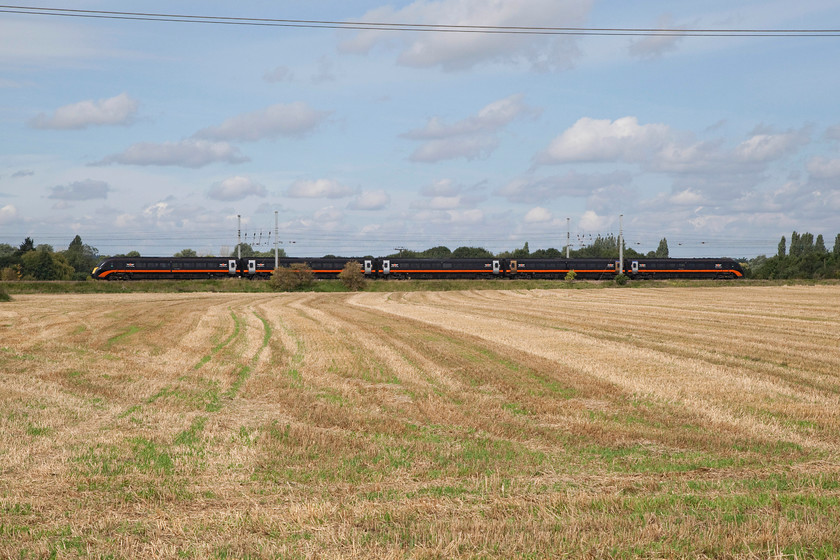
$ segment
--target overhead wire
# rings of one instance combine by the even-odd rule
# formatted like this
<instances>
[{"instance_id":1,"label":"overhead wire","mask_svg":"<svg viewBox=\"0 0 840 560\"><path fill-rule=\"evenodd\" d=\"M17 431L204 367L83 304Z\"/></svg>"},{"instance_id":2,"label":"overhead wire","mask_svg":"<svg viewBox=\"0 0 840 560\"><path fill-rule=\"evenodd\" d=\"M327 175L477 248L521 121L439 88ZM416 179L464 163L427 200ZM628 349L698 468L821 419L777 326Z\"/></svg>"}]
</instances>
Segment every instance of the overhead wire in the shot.
<instances>
[{"instance_id":1,"label":"overhead wire","mask_svg":"<svg viewBox=\"0 0 840 560\"><path fill-rule=\"evenodd\" d=\"M0 5L0 13L100 19L245 26L340 29L376 31L501 34L532 35L624 36L727 37L840 37L840 29L776 28L712 28L692 29L686 28L570 27L434 24L405 23L398 22L318 20L240 17L97 10L92 10L16 5Z\"/></svg>"}]
</instances>

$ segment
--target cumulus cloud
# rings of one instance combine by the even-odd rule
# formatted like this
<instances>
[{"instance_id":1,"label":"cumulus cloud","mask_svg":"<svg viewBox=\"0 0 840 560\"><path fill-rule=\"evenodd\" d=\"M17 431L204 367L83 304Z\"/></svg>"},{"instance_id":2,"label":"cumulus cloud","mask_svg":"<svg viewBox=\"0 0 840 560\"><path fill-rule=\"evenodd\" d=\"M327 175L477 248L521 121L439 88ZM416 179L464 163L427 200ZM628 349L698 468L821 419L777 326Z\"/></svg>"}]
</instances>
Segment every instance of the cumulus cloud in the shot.
<instances>
[{"instance_id":1,"label":"cumulus cloud","mask_svg":"<svg viewBox=\"0 0 840 560\"><path fill-rule=\"evenodd\" d=\"M835 179L840 178L840 159L830 159L822 157L812 157L807 163L807 169L809 174L816 179Z\"/></svg>"},{"instance_id":2,"label":"cumulus cloud","mask_svg":"<svg viewBox=\"0 0 840 560\"><path fill-rule=\"evenodd\" d=\"M285 192L286 196L293 198L327 198L332 199L348 197L356 193L353 189L334 180L328 179L318 179L316 180L300 180L293 183Z\"/></svg>"},{"instance_id":3,"label":"cumulus cloud","mask_svg":"<svg viewBox=\"0 0 840 560\"><path fill-rule=\"evenodd\" d=\"M492 136L488 137L475 136L471 137L442 139L427 142L413 152L409 159L414 162L431 163L451 159L464 158L469 160L485 158L496 149L499 143L498 139Z\"/></svg>"},{"instance_id":4,"label":"cumulus cloud","mask_svg":"<svg viewBox=\"0 0 840 560\"><path fill-rule=\"evenodd\" d=\"M47 198L65 201L83 201L95 199L103 199L107 198L107 194L112 190L107 182L90 179L74 182L66 186L59 186L51 187L51 193Z\"/></svg>"},{"instance_id":5,"label":"cumulus cloud","mask_svg":"<svg viewBox=\"0 0 840 560\"><path fill-rule=\"evenodd\" d=\"M542 223L549 222L553 219L553 215L550 211L545 208L541 207L534 207L525 214L524 221L526 223Z\"/></svg>"},{"instance_id":6,"label":"cumulus cloud","mask_svg":"<svg viewBox=\"0 0 840 560\"><path fill-rule=\"evenodd\" d=\"M367 53L378 44L396 44L399 49L398 63L410 67L440 67L447 71L465 70L486 62L513 64L526 63L537 69L568 69L579 54L575 47L576 39L572 37L518 36L477 33L413 34L394 34L386 31L366 30L359 32L340 46L344 52ZM592 0L463 0L418 0L400 9L387 6L368 11L360 20L374 22L409 22L423 24L502 26L544 26L546 22L554 22L558 25L575 26L583 24L592 7Z\"/></svg>"},{"instance_id":7,"label":"cumulus cloud","mask_svg":"<svg viewBox=\"0 0 840 560\"><path fill-rule=\"evenodd\" d=\"M636 117L624 117L611 121L607 119L594 119L585 117L580 119L570 128L554 139L543 153L538 156L537 161L544 164L577 162L620 161L639 161L659 151L672 139L673 133L668 125L660 124L640 125Z\"/></svg>"},{"instance_id":8,"label":"cumulus cloud","mask_svg":"<svg viewBox=\"0 0 840 560\"><path fill-rule=\"evenodd\" d=\"M118 164L137 165L177 166L191 168L199 168L214 163L222 162L234 164L249 161L247 157L243 156L239 149L225 142L213 142L205 140L187 139L179 142L149 143L138 143L131 146L122 153L109 156L100 161L98 165Z\"/></svg>"},{"instance_id":9,"label":"cumulus cloud","mask_svg":"<svg viewBox=\"0 0 840 560\"><path fill-rule=\"evenodd\" d=\"M343 211L333 206L329 206L317 210L313 215L313 221L306 221L307 226L317 225L318 229L328 230L332 230L336 229L342 225L345 216Z\"/></svg>"},{"instance_id":10,"label":"cumulus cloud","mask_svg":"<svg viewBox=\"0 0 840 560\"><path fill-rule=\"evenodd\" d=\"M486 199L480 185L468 186L458 184L450 179L441 179L423 187L420 191L422 199L412 202L410 207L414 209L431 210L450 210L474 208L479 203Z\"/></svg>"},{"instance_id":11,"label":"cumulus cloud","mask_svg":"<svg viewBox=\"0 0 840 560\"><path fill-rule=\"evenodd\" d=\"M254 141L281 136L302 136L316 128L330 113L326 111L318 111L302 102L287 104L276 104L261 110L243 114L227 119L218 126L205 128L193 135L197 138L221 141Z\"/></svg>"},{"instance_id":12,"label":"cumulus cloud","mask_svg":"<svg viewBox=\"0 0 840 560\"><path fill-rule=\"evenodd\" d=\"M403 134L405 138L420 140L438 139L475 134L485 132L494 132L511 122L518 117L524 114L536 114L536 111L524 104L524 94L515 94L503 99L492 102L479 110L477 114L452 124L446 124L438 117L431 118L424 128L416 130Z\"/></svg>"},{"instance_id":13,"label":"cumulus cloud","mask_svg":"<svg viewBox=\"0 0 840 560\"><path fill-rule=\"evenodd\" d=\"M83 101L58 108L52 115L40 114L30 121L32 127L42 129L60 129L65 130L86 128L90 126L119 125L128 125L134 120L138 107L138 102L124 92L114 97L106 99Z\"/></svg>"},{"instance_id":14,"label":"cumulus cloud","mask_svg":"<svg viewBox=\"0 0 840 560\"><path fill-rule=\"evenodd\" d=\"M4 205L0 210L0 225L5 225L14 223L18 221L18 212L15 206L11 205Z\"/></svg>"},{"instance_id":15,"label":"cumulus cloud","mask_svg":"<svg viewBox=\"0 0 840 560\"><path fill-rule=\"evenodd\" d=\"M538 112L524 104L522 93L489 103L476 114L451 124L446 123L438 117L431 118L423 128L407 132L401 136L411 140L417 140L425 142L410 157L411 161L432 162L463 157L467 159L473 159L489 155L498 145L497 132L515 119L524 115L534 115Z\"/></svg>"},{"instance_id":16,"label":"cumulus cloud","mask_svg":"<svg viewBox=\"0 0 840 560\"><path fill-rule=\"evenodd\" d=\"M430 197L439 196L450 196L458 194L462 191L462 187L457 184L451 179L441 179L435 181L432 183L423 187L420 192L422 195Z\"/></svg>"},{"instance_id":17,"label":"cumulus cloud","mask_svg":"<svg viewBox=\"0 0 840 560\"><path fill-rule=\"evenodd\" d=\"M587 231L604 231L609 227L612 221L611 217L598 215L595 211L588 210L583 213L578 224L580 229Z\"/></svg>"},{"instance_id":18,"label":"cumulus cloud","mask_svg":"<svg viewBox=\"0 0 840 560\"><path fill-rule=\"evenodd\" d=\"M808 141L805 131L787 131L789 132L776 134L770 133L757 133L736 147L734 154L739 160L746 162L764 162L777 159L791 152Z\"/></svg>"},{"instance_id":19,"label":"cumulus cloud","mask_svg":"<svg viewBox=\"0 0 840 560\"><path fill-rule=\"evenodd\" d=\"M380 210L386 208L390 202L390 196L383 190L375 190L371 191L363 191L357 195L354 199L347 207L354 210L366 210L370 211L375 210Z\"/></svg>"},{"instance_id":20,"label":"cumulus cloud","mask_svg":"<svg viewBox=\"0 0 840 560\"><path fill-rule=\"evenodd\" d=\"M249 178L235 175L213 185L207 195L209 198L222 201L235 201L242 200L249 196L264 197L268 194L266 187L256 182Z\"/></svg>"},{"instance_id":21,"label":"cumulus cloud","mask_svg":"<svg viewBox=\"0 0 840 560\"><path fill-rule=\"evenodd\" d=\"M635 117L624 117L617 120L582 118L554 139L547 148L534 159L539 164L562 164L588 162L635 164L644 171L671 174L677 183L690 176L695 187L711 188L730 197L752 187L761 180L761 173L771 164L793 154L809 141L809 128L779 132L757 130L735 147L727 147L722 139L709 141L698 141L692 133L676 130L665 124L640 124Z\"/></svg>"}]
</instances>

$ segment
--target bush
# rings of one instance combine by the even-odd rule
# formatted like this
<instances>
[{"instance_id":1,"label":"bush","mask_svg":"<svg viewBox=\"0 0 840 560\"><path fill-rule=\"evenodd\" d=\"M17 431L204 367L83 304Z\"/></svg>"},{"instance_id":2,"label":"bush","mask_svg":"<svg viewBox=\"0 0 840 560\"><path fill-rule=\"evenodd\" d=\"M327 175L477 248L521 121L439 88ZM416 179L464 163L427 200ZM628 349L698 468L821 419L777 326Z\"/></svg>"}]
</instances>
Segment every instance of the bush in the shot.
<instances>
[{"instance_id":1,"label":"bush","mask_svg":"<svg viewBox=\"0 0 840 560\"><path fill-rule=\"evenodd\" d=\"M339 278L349 291L359 291L365 288L367 281L364 275L364 272L360 263L356 261L350 261L345 264L343 269L339 274Z\"/></svg>"},{"instance_id":2,"label":"bush","mask_svg":"<svg viewBox=\"0 0 840 560\"><path fill-rule=\"evenodd\" d=\"M568 283L573 283L576 278L576 272L573 270L569 270L565 276L565 281Z\"/></svg>"},{"instance_id":3,"label":"bush","mask_svg":"<svg viewBox=\"0 0 840 560\"><path fill-rule=\"evenodd\" d=\"M0 286L0 302L4 302L9 301L11 300L11 296L6 292L5 288L1 285Z\"/></svg>"},{"instance_id":4,"label":"bush","mask_svg":"<svg viewBox=\"0 0 840 560\"><path fill-rule=\"evenodd\" d=\"M0 281L17 281L21 279L21 266L18 264L9 267L3 268L0 272Z\"/></svg>"},{"instance_id":5,"label":"bush","mask_svg":"<svg viewBox=\"0 0 840 560\"><path fill-rule=\"evenodd\" d=\"M628 280L628 278L625 274L621 273L617 274L619 275L616 275L614 280L617 285L621 285L622 286L626 284Z\"/></svg>"},{"instance_id":6,"label":"bush","mask_svg":"<svg viewBox=\"0 0 840 560\"><path fill-rule=\"evenodd\" d=\"M293 291L306 289L312 286L314 282L314 275L312 270L308 265L295 263L288 267L280 267L274 270L271 278L269 282L273 289L277 291Z\"/></svg>"}]
</instances>

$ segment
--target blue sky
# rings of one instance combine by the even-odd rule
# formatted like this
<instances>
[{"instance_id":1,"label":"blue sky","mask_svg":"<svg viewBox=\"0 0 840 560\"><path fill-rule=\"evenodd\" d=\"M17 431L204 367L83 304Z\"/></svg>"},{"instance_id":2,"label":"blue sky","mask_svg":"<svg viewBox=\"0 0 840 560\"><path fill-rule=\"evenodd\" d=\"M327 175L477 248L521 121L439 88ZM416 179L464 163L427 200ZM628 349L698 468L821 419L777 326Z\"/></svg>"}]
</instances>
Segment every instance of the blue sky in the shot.
<instances>
[{"instance_id":1,"label":"blue sky","mask_svg":"<svg viewBox=\"0 0 840 560\"><path fill-rule=\"evenodd\" d=\"M26 236L63 250L76 234L106 255L136 249L147 255L167 255L189 246L202 254L218 254L235 246L239 214L247 241L269 250L277 212L282 245L290 255L389 254L397 247L481 246L494 250L564 246L568 228L574 245L598 235L618 234L620 214L628 245L647 252L666 236L673 256L774 254L779 238L795 230L825 235L829 248L840 229L840 72L840 37L587 37L430 33L238 26L55 17L0 13L0 242L18 245ZM611 2L547 0L433 0L410 2L145 1L120 1L118 10L252 18L542 27L733 29L840 29L840 4L824 0L745 2ZM114 10L112 2L79 0L48 5L69 9Z\"/></svg>"}]
</instances>

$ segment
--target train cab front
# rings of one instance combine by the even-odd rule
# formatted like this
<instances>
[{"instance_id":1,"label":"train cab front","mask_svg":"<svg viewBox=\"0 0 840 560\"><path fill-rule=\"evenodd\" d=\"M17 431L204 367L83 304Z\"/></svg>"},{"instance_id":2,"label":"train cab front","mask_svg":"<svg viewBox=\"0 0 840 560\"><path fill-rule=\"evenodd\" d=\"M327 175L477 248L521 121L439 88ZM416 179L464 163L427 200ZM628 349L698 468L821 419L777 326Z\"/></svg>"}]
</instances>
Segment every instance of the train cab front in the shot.
<instances>
[{"instance_id":1,"label":"train cab front","mask_svg":"<svg viewBox=\"0 0 840 560\"><path fill-rule=\"evenodd\" d=\"M106 267L107 261L101 261L92 271L90 276L94 279L104 279L105 277L104 275Z\"/></svg>"}]
</instances>

